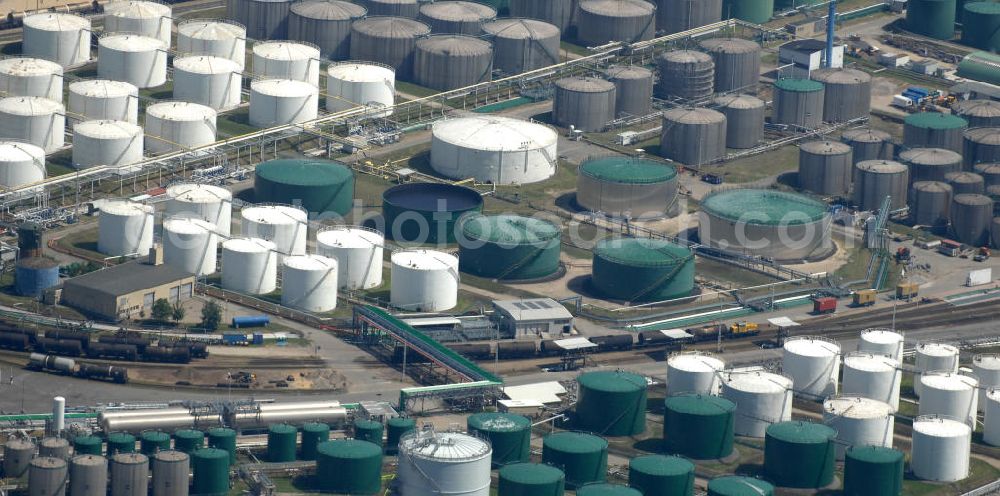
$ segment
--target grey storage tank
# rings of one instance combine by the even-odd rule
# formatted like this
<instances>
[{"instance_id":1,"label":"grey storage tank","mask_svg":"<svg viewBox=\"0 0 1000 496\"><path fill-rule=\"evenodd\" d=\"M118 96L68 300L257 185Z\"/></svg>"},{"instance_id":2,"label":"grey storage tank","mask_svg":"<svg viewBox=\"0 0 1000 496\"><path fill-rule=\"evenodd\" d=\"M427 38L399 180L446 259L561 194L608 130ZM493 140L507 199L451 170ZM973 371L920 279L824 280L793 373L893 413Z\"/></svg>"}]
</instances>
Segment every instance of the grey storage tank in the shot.
<instances>
[{"instance_id":1,"label":"grey storage tank","mask_svg":"<svg viewBox=\"0 0 1000 496\"><path fill-rule=\"evenodd\" d=\"M803 143L800 147L798 175L798 184L800 189L826 196L844 196L850 192L853 164L851 147L843 143L829 140L820 140Z\"/></svg>"},{"instance_id":2,"label":"grey storage tank","mask_svg":"<svg viewBox=\"0 0 1000 496\"><path fill-rule=\"evenodd\" d=\"M953 194L951 186L944 182L938 181L919 181L913 183L911 195L910 217L914 225L923 225L938 229L947 225L949 221L951 205Z\"/></svg>"},{"instance_id":3,"label":"grey storage tank","mask_svg":"<svg viewBox=\"0 0 1000 496\"><path fill-rule=\"evenodd\" d=\"M964 159L963 162L966 168L970 168L975 164L986 162L989 163L1000 161L1000 127L983 127L979 128L972 128L963 132L963 148L962 155Z\"/></svg>"},{"instance_id":4,"label":"grey storage tank","mask_svg":"<svg viewBox=\"0 0 1000 496\"><path fill-rule=\"evenodd\" d=\"M436 34L462 34L476 36L482 34L482 25L497 18L497 13L495 9L485 4L467 1L456 0L424 2L420 7L418 19L431 27L432 32Z\"/></svg>"},{"instance_id":5,"label":"grey storage tank","mask_svg":"<svg viewBox=\"0 0 1000 496\"><path fill-rule=\"evenodd\" d=\"M961 172L955 172L947 173L944 180L952 186L955 195L970 194L982 194L985 190L985 181L983 177L975 173L969 172Z\"/></svg>"},{"instance_id":6,"label":"grey storage tank","mask_svg":"<svg viewBox=\"0 0 1000 496\"><path fill-rule=\"evenodd\" d=\"M772 122L776 124L783 124L806 129L815 129L821 126L823 118L824 100L824 84L812 80L787 78L780 79L774 83L773 94L773 109Z\"/></svg>"},{"instance_id":7,"label":"grey storage tank","mask_svg":"<svg viewBox=\"0 0 1000 496\"><path fill-rule=\"evenodd\" d=\"M954 151L938 148L913 148L899 153L899 161L908 165L910 169L910 182L925 181L945 181L948 173L962 171L962 156Z\"/></svg>"},{"instance_id":8,"label":"grey storage tank","mask_svg":"<svg viewBox=\"0 0 1000 496\"><path fill-rule=\"evenodd\" d=\"M542 20L558 27L562 33L566 33L575 22L577 0L509 0L509 12L512 17L522 17Z\"/></svg>"},{"instance_id":9,"label":"grey storage tank","mask_svg":"<svg viewBox=\"0 0 1000 496\"><path fill-rule=\"evenodd\" d=\"M613 42L631 43L652 39L656 29L656 6L643 0L580 0L578 7L578 22L577 37L581 44L588 46L598 46Z\"/></svg>"},{"instance_id":10,"label":"grey storage tank","mask_svg":"<svg viewBox=\"0 0 1000 496\"><path fill-rule=\"evenodd\" d=\"M152 496L164 495L177 496L188 496L190 458L188 454L180 451L168 450L159 452L152 456L150 463L152 475Z\"/></svg>"},{"instance_id":11,"label":"grey storage tank","mask_svg":"<svg viewBox=\"0 0 1000 496\"><path fill-rule=\"evenodd\" d=\"M140 453L118 453L113 456L110 462L111 484L111 496L146 496L148 488L149 464L147 456Z\"/></svg>"},{"instance_id":12,"label":"grey storage tank","mask_svg":"<svg viewBox=\"0 0 1000 496\"><path fill-rule=\"evenodd\" d=\"M665 99L677 98L688 100L696 100L710 97L714 90L715 64L711 56L702 52L691 50L676 50L664 52L656 58L656 62L659 74L659 81L655 89L655 93L658 98Z\"/></svg>"},{"instance_id":13,"label":"grey storage tank","mask_svg":"<svg viewBox=\"0 0 1000 496\"><path fill-rule=\"evenodd\" d=\"M47 437L42 439L39 445L39 451L38 456L47 457L52 457L61 458L67 461L70 457L70 444L67 439L56 437Z\"/></svg>"},{"instance_id":14,"label":"grey storage tank","mask_svg":"<svg viewBox=\"0 0 1000 496\"><path fill-rule=\"evenodd\" d=\"M419 13L419 5L417 0L357 0L357 3L363 6L367 9L369 16L394 16L410 18L416 18Z\"/></svg>"},{"instance_id":15,"label":"grey storage tank","mask_svg":"<svg viewBox=\"0 0 1000 496\"><path fill-rule=\"evenodd\" d=\"M288 38L288 18L292 1L288 0L226 0L226 18L234 20L246 27L246 36L251 39L258 40L282 40Z\"/></svg>"},{"instance_id":16,"label":"grey storage tank","mask_svg":"<svg viewBox=\"0 0 1000 496\"><path fill-rule=\"evenodd\" d=\"M602 131L610 121L614 120L616 99L616 89L613 83L603 79L591 77L568 77L556 81L553 108L553 120L556 125L567 128L572 126L576 129L586 132L593 132Z\"/></svg>"},{"instance_id":17,"label":"grey storage tank","mask_svg":"<svg viewBox=\"0 0 1000 496\"><path fill-rule=\"evenodd\" d=\"M417 40L414 61L414 81L422 86L443 91L464 87L491 80L493 54L491 42L470 36L449 34L431 36Z\"/></svg>"},{"instance_id":18,"label":"grey storage tank","mask_svg":"<svg viewBox=\"0 0 1000 496\"><path fill-rule=\"evenodd\" d=\"M291 4L288 25L289 39L308 42L319 47L321 56L333 60L343 60L350 57L351 23L366 16L365 7L341 0L303 0Z\"/></svg>"},{"instance_id":19,"label":"grey storage tank","mask_svg":"<svg viewBox=\"0 0 1000 496\"><path fill-rule=\"evenodd\" d=\"M396 72L396 79L411 79L413 74L413 62L417 39L430 34L430 27L416 20L400 17L367 17L352 24L350 49L351 59L377 62L392 67Z\"/></svg>"},{"instance_id":20,"label":"grey storage tank","mask_svg":"<svg viewBox=\"0 0 1000 496\"><path fill-rule=\"evenodd\" d=\"M993 127L1000 126L1000 102L987 99L975 99L956 102L951 107L952 113L965 119L968 123L969 127Z\"/></svg>"},{"instance_id":21,"label":"grey storage tank","mask_svg":"<svg viewBox=\"0 0 1000 496\"><path fill-rule=\"evenodd\" d=\"M853 200L860 210L870 211L879 210L886 196L891 196L890 209L899 209L907 206L908 180L908 169L906 165L898 162L886 160L861 161L855 164L853 177L854 189Z\"/></svg>"},{"instance_id":22,"label":"grey storage tank","mask_svg":"<svg viewBox=\"0 0 1000 496\"><path fill-rule=\"evenodd\" d=\"M993 201L990 197L979 194L956 194L953 199L950 215L952 233L955 240L965 244L977 247L986 246L990 241L990 230L993 217Z\"/></svg>"},{"instance_id":23,"label":"grey storage tank","mask_svg":"<svg viewBox=\"0 0 1000 496\"><path fill-rule=\"evenodd\" d=\"M842 134L841 140L853 148L853 159L855 164L862 161L873 160L892 159L894 147L891 142L891 136L886 132L869 128L859 128L846 131Z\"/></svg>"},{"instance_id":24,"label":"grey storage tank","mask_svg":"<svg viewBox=\"0 0 1000 496\"><path fill-rule=\"evenodd\" d=\"M1000 185L1000 163L981 163L973 165L973 171L983 177L985 186L987 187L995 185Z\"/></svg>"},{"instance_id":25,"label":"grey storage tank","mask_svg":"<svg viewBox=\"0 0 1000 496\"><path fill-rule=\"evenodd\" d=\"M666 111L663 115L660 149L661 156L691 166L695 166L709 163L724 156L726 151L726 139L727 125L725 115L715 110L700 108L688 109L678 108Z\"/></svg>"},{"instance_id":26,"label":"grey storage tank","mask_svg":"<svg viewBox=\"0 0 1000 496\"><path fill-rule=\"evenodd\" d=\"M710 55L714 62L714 92L727 92L737 90L747 91L758 83L760 76L761 45L753 41L739 38L714 38L702 41L699 45L702 50Z\"/></svg>"},{"instance_id":27,"label":"grey storage tank","mask_svg":"<svg viewBox=\"0 0 1000 496\"><path fill-rule=\"evenodd\" d=\"M717 97L713 101L718 109L726 118L727 125L726 138L726 147L736 149L746 149L755 147L763 139L766 108L764 101L751 95L734 94Z\"/></svg>"},{"instance_id":28,"label":"grey storage tank","mask_svg":"<svg viewBox=\"0 0 1000 496\"><path fill-rule=\"evenodd\" d=\"M722 16L722 0L658 0L657 29L663 31L667 34L673 34L720 21Z\"/></svg>"},{"instance_id":29,"label":"grey storage tank","mask_svg":"<svg viewBox=\"0 0 1000 496\"><path fill-rule=\"evenodd\" d=\"M824 87L824 97L823 120L829 122L844 122L867 116L871 108L872 78L868 73L855 69L820 69L811 73L812 79L821 82Z\"/></svg>"},{"instance_id":30,"label":"grey storage tank","mask_svg":"<svg viewBox=\"0 0 1000 496\"><path fill-rule=\"evenodd\" d=\"M24 438L14 438L8 440L4 445L2 466L3 470L3 476L11 478L17 478L22 476L28 470L31 459L35 456L36 446L30 439Z\"/></svg>"},{"instance_id":31,"label":"grey storage tank","mask_svg":"<svg viewBox=\"0 0 1000 496\"><path fill-rule=\"evenodd\" d=\"M995 248L1000 248L1000 217L993 217L991 224L991 236L992 246Z\"/></svg>"},{"instance_id":32,"label":"grey storage tank","mask_svg":"<svg viewBox=\"0 0 1000 496\"><path fill-rule=\"evenodd\" d=\"M652 112L652 98L654 82L653 72L645 67L634 65L613 65L605 71L606 78L616 86L616 118L645 116Z\"/></svg>"},{"instance_id":33,"label":"grey storage tank","mask_svg":"<svg viewBox=\"0 0 1000 496\"><path fill-rule=\"evenodd\" d=\"M73 457L70 462L69 473L69 491L71 496L106 496L107 492L108 463L106 458L99 455L84 454Z\"/></svg>"},{"instance_id":34,"label":"grey storage tank","mask_svg":"<svg viewBox=\"0 0 1000 496\"><path fill-rule=\"evenodd\" d=\"M946 148L958 152L962 152L962 133L968 126L967 121L961 117L933 112L923 112L907 116L904 120L904 133L903 144L909 148L926 147Z\"/></svg>"},{"instance_id":35,"label":"grey storage tank","mask_svg":"<svg viewBox=\"0 0 1000 496\"><path fill-rule=\"evenodd\" d=\"M483 30L493 44L493 68L508 74L515 75L560 63L560 29L554 25L540 20L520 18L503 18L483 25Z\"/></svg>"},{"instance_id":36,"label":"grey storage tank","mask_svg":"<svg viewBox=\"0 0 1000 496\"><path fill-rule=\"evenodd\" d=\"M28 471L28 496L64 496L68 477L68 463L63 459L51 457L38 457L30 460Z\"/></svg>"}]
</instances>

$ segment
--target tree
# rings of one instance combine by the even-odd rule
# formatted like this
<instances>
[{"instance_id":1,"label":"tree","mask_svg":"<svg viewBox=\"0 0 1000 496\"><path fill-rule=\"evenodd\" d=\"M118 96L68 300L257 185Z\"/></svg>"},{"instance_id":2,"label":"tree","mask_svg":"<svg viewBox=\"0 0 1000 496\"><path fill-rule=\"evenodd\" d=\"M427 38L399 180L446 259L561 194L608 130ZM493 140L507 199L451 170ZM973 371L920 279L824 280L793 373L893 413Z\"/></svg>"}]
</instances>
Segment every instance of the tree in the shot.
<instances>
[{"instance_id":1,"label":"tree","mask_svg":"<svg viewBox=\"0 0 1000 496\"><path fill-rule=\"evenodd\" d=\"M185 318L186 312L182 305L178 302L173 305L171 316L172 320L175 322L175 325Z\"/></svg>"},{"instance_id":2,"label":"tree","mask_svg":"<svg viewBox=\"0 0 1000 496\"><path fill-rule=\"evenodd\" d=\"M201 321L200 326L207 331L213 331L219 328L222 317L222 311L220 306L213 301L209 301L202 307L201 314Z\"/></svg>"},{"instance_id":3,"label":"tree","mask_svg":"<svg viewBox=\"0 0 1000 496\"><path fill-rule=\"evenodd\" d=\"M171 316L173 312L173 308L169 301L163 297L155 301L152 307L151 316L154 320L161 321L167 321Z\"/></svg>"}]
</instances>

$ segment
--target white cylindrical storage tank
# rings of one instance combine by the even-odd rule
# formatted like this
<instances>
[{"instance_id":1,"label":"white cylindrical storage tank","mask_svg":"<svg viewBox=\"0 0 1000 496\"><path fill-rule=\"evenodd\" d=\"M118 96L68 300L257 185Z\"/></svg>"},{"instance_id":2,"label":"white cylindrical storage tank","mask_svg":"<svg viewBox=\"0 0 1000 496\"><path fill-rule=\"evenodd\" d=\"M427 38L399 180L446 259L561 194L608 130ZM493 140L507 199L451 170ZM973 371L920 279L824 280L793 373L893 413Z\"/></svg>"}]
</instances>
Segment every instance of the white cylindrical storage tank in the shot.
<instances>
[{"instance_id":1,"label":"white cylindrical storage tank","mask_svg":"<svg viewBox=\"0 0 1000 496\"><path fill-rule=\"evenodd\" d=\"M336 226L318 232L316 238L316 249L318 254L335 259L338 263L338 283L340 289L356 290L376 288L382 284L383 265L382 265L385 242L384 235L377 231L355 226Z\"/></svg>"},{"instance_id":2,"label":"white cylindrical storage tank","mask_svg":"<svg viewBox=\"0 0 1000 496\"><path fill-rule=\"evenodd\" d=\"M305 255L308 230L308 212L298 207L283 205L259 205L241 209L242 227L242 236L264 239L273 242L278 253L284 255Z\"/></svg>"},{"instance_id":3,"label":"white cylindrical storage tank","mask_svg":"<svg viewBox=\"0 0 1000 496\"><path fill-rule=\"evenodd\" d=\"M558 156L557 151L558 134L552 129L544 125L506 117L480 115L476 116L437 120L433 125L430 165L438 173L454 179L474 178L479 181L497 184L528 184L543 181L555 174Z\"/></svg>"},{"instance_id":4,"label":"white cylindrical storage tank","mask_svg":"<svg viewBox=\"0 0 1000 496\"><path fill-rule=\"evenodd\" d=\"M331 112L339 112L363 105L370 109L369 115L385 117L391 115L395 99L395 70L388 66L372 62L344 62L329 65L327 69L327 82L326 109Z\"/></svg>"},{"instance_id":5,"label":"white cylindrical storage tank","mask_svg":"<svg viewBox=\"0 0 1000 496\"><path fill-rule=\"evenodd\" d=\"M843 374L841 386L842 393L878 400L889 404L894 411L898 410L902 370L898 361L890 356L866 352L850 352L843 358Z\"/></svg>"},{"instance_id":6,"label":"white cylindrical storage tank","mask_svg":"<svg viewBox=\"0 0 1000 496\"><path fill-rule=\"evenodd\" d=\"M23 20L23 46L22 51L25 56L35 57L55 62L66 68L74 67L87 63L91 58L91 19L69 13L45 12L25 16Z\"/></svg>"},{"instance_id":7,"label":"white cylindrical storage tank","mask_svg":"<svg viewBox=\"0 0 1000 496\"><path fill-rule=\"evenodd\" d=\"M724 361L708 353L700 352L682 352L670 356L667 360L667 397L684 393L691 393L703 395L714 395L719 393L721 374L725 366Z\"/></svg>"},{"instance_id":8,"label":"white cylindrical storage tank","mask_svg":"<svg viewBox=\"0 0 1000 496\"><path fill-rule=\"evenodd\" d=\"M218 234L224 237L229 237L231 233L232 201L233 197L231 192L218 186L192 183L185 183L168 186L166 193L167 199L164 212L164 217L188 217L201 219L216 226Z\"/></svg>"},{"instance_id":9,"label":"white cylindrical storage tank","mask_svg":"<svg viewBox=\"0 0 1000 496\"><path fill-rule=\"evenodd\" d=\"M166 48L170 46L173 23L171 6L147 0L118 0L104 4L104 32L113 32L134 33L160 40Z\"/></svg>"},{"instance_id":10,"label":"white cylindrical storage tank","mask_svg":"<svg viewBox=\"0 0 1000 496\"><path fill-rule=\"evenodd\" d=\"M336 309L338 281L338 261L322 255L309 255L291 256L284 259L282 269L282 305L308 312L327 312Z\"/></svg>"},{"instance_id":11,"label":"white cylindrical storage tank","mask_svg":"<svg viewBox=\"0 0 1000 496\"><path fill-rule=\"evenodd\" d=\"M62 102L64 81L63 72L63 67L57 63L40 58L22 57L14 57L0 60L0 94L7 96L35 96L47 98Z\"/></svg>"},{"instance_id":12,"label":"white cylindrical storage tank","mask_svg":"<svg viewBox=\"0 0 1000 496\"><path fill-rule=\"evenodd\" d=\"M194 148L211 144L216 141L217 125L217 113L214 109L198 103L169 101L152 104L146 108L145 129L147 150L152 153L164 153Z\"/></svg>"},{"instance_id":13,"label":"white cylindrical storage tank","mask_svg":"<svg viewBox=\"0 0 1000 496\"><path fill-rule=\"evenodd\" d=\"M113 120L122 121L134 124L138 124L138 88L133 84L121 81L103 80L86 80L73 82L69 85L68 106L68 111L72 120L80 121L95 120Z\"/></svg>"},{"instance_id":14,"label":"white cylindrical storage tank","mask_svg":"<svg viewBox=\"0 0 1000 496\"><path fill-rule=\"evenodd\" d=\"M401 309L428 312L444 311L456 307L459 278L458 258L454 255L432 250L400 250L391 254L391 275L390 304Z\"/></svg>"},{"instance_id":15,"label":"white cylindrical storage tank","mask_svg":"<svg viewBox=\"0 0 1000 496\"><path fill-rule=\"evenodd\" d=\"M65 398L61 396L57 396L53 398L53 422L52 429L57 435L65 429Z\"/></svg>"},{"instance_id":16,"label":"white cylindrical storage tank","mask_svg":"<svg viewBox=\"0 0 1000 496\"><path fill-rule=\"evenodd\" d=\"M200 276L212 274L216 272L219 239L216 225L198 218L174 217L163 221L162 243L164 264L177 267L187 272Z\"/></svg>"},{"instance_id":17,"label":"white cylindrical storage tank","mask_svg":"<svg viewBox=\"0 0 1000 496\"><path fill-rule=\"evenodd\" d=\"M400 485L399 493L408 496L488 496L490 492L492 448L487 440L465 434L452 432L439 432L423 430L410 433L400 440L398 476Z\"/></svg>"},{"instance_id":18,"label":"white cylindrical storage tank","mask_svg":"<svg viewBox=\"0 0 1000 496\"><path fill-rule=\"evenodd\" d=\"M985 413L984 422L983 441L993 446L1000 446L1000 389L994 388L987 391L984 402L985 404L984 409Z\"/></svg>"},{"instance_id":19,"label":"white cylindrical storage tank","mask_svg":"<svg viewBox=\"0 0 1000 496\"><path fill-rule=\"evenodd\" d=\"M79 170L101 165L112 166L121 166L133 164L142 161L143 155L143 130L140 126L123 121L105 120L95 120L78 123L74 128L73 137L72 158L73 166Z\"/></svg>"},{"instance_id":20,"label":"white cylindrical storage tank","mask_svg":"<svg viewBox=\"0 0 1000 496\"><path fill-rule=\"evenodd\" d=\"M723 372L721 396L736 404L734 435L764 438L768 425L791 420L793 399L792 380L786 376L764 371L753 372Z\"/></svg>"},{"instance_id":21,"label":"white cylindrical storage tank","mask_svg":"<svg viewBox=\"0 0 1000 496\"><path fill-rule=\"evenodd\" d=\"M0 187L11 189L43 180L46 175L45 152L41 147L29 143L12 141L0 141Z\"/></svg>"},{"instance_id":22,"label":"white cylindrical storage tank","mask_svg":"<svg viewBox=\"0 0 1000 496\"><path fill-rule=\"evenodd\" d=\"M318 114L318 88L308 83L294 80L269 79L251 82L249 121L251 125L259 127L271 127L281 125L299 123L315 119Z\"/></svg>"},{"instance_id":23,"label":"white cylindrical storage tank","mask_svg":"<svg viewBox=\"0 0 1000 496\"><path fill-rule=\"evenodd\" d=\"M241 70L237 63L229 59L213 56L197 55L175 58L173 62L173 97L178 100L202 104L217 110L229 109L240 105L242 79Z\"/></svg>"},{"instance_id":24,"label":"white cylindrical storage tank","mask_svg":"<svg viewBox=\"0 0 1000 496\"><path fill-rule=\"evenodd\" d=\"M972 431L968 425L954 420L937 416L920 416L913 421L913 429L910 468L916 478L926 480L944 482L952 482L964 479L969 476L970 455Z\"/></svg>"},{"instance_id":25,"label":"white cylindrical storage tank","mask_svg":"<svg viewBox=\"0 0 1000 496\"><path fill-rule=\"evenodd\" d=\"M921 393L921 387L920 374L923 372L934 371L946 371L957 372L959 364L959 351L957 347L942 343L926 342L924 343L918 343L915 350L915 365L916 371L913 384L915 394L919 397Z\"/></svg>"},{"instance_id":26,"label":"white cylindrical storage tank","mask_svg":"<svg viewBox=\"0 0 1000 496\"><path fill-rule=\"evenodd\" d=\"M893 408L886 403L871 399L857 396L835 396L825 400L823 404L824 411L823 418L824 423L837 430L837 438L836 455L838 460L843 460L847 447L872 445L877 446L892 447L894 423Z\"/></svg>"},{"instance_id":27,"label":"white cylindrical storage tank","mask_svg":"<svg viewBox=\"0 0 1000 496\"><path fill-rule=\"evenodd\" d=\"M979 396L978 407L979 411L984 411L986 406L986 393L991 389L1000 387L1000 354L993 353L991 354L978 354L973 357L972 366L973 375L979 380Z\"/></svg>"},{"instance_id":28,"label":"white cylindrical storage tank","mask_svg":"<svg viewBox=\"0 0 1000 496\"><path fill-rule=\"evenodd\" d=\"M252 49L253 63L252 67L254 76L261 79L286 79L306 82L316 87L319 87L320 59L320 50L316 45L301 41L285 41L265 41L256 43Z\"/></svg>"},{"instance_id":29,"label":"white cylindrical storage tank","mask_svg":"<svg viewBox=\"0 0 1000 496\"><path fill-rule=\"evenodd\" d=\"M62 148L65 143L65 107L59 102L45 98L37 97L8 97L0 99L0 139L11 139L28 142L42 148L46 154L52 153Z\"/></svg>"},{"instance_id":30,"label":"white cylindrical storage tank","mask_svg":"<svg viewBox=\"0 0 1000 496\"><path fill-rule=\"evenodd\" d=\"M814 399L825 397L836 393L839 374L841 349L840 344L825 338L813 336L798 336L786 340L783 349L782 367L785 374L792 378L796 395Z\"/></svg>"},{"instance_id":31,"label":"white cylindrical storage tank","mask_svg":"<svg viewBox=\"0 0 1000 496\"><path fill-rule=\"evenodd\" d=\"M98 43L98 75L102 78L128 82L140 88L149 88L159 86L166 82L167 68L167 46L159 39L127 33L108 33L101 36Z\"/></svg>"},{"instance_id":32,"label":"white cylindrical storage tank","mask_svg":"<svg viewBox=\"0 0 1000 496\"><path fill-rule=\"evenodd\" d=\"M98 232L98 252L109 256L147 255L153 244L154 207L126 200L107 201L100 209Z\"/></svg>"},{"instance_id":33,"label":"white cylindrical storage tank","mask_svg":"<svg viewBox=\"0 0 1000 496\"><path fill-rule=\"evenodd\" d=\"M974 427L977 413L978 394L977 389L979 384L976 378L945 370L924 372L920 377L922 391L919 404L919 415L939 415L962 421Z\"/></svg>"},{"instance_id":34,"label":"white cylindrical storage tank","mask_svg":"<svg viewBox=\"0 0 1000 496\"><path fill-rule=\"evenodd\" d=\"M877 328L866 329L861 332L857 350L866 352L890 356L901 362L903 357L904 345L904 340L901 334L889 329Z\"/></svg>"},{"instance_id":35,"label":"white cylindrical storage tank","mask_svg":"<svg viewBox=\"0 0 1000 496\"><path fill-rule=\"evenodd\" d=\"M250 294L265 294L273 292L276 288L277 270L277 256L274 243L266 240L254 238L235 238L222 242L222 285L224 289Z\"/></svg>"},{"instance_id":36,"label":"white cylindrical storage tank","mask_svg":"<svg viewBox=\"0 0 1000 496\"><path fill-rule=\"evenodd\" d=\"M177 53L181 55L206 55L227 58L237 63L241 71L245 68L246 50L246 28L239 23L226 19L192 19L178 23L177 29Z\"/></svg>"}]
</instances>

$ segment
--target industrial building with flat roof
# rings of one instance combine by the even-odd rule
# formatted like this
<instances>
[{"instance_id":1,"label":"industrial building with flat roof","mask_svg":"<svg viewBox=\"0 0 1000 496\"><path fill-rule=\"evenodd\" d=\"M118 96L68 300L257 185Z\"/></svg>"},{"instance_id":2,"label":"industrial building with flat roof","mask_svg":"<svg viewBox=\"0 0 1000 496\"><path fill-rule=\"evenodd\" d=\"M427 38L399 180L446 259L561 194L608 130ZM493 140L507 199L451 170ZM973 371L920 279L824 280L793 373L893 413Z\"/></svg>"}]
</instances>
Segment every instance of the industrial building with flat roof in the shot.
<instances>
[{"instance_id":1,"label":"industrial building with flat roof","mask_svg":"<svg viewBox=\"0 0 1000 496\"><path fill-rule=\"evenodd\" d=\"M114 266L76 277L63 283L62 302L85 313L106 319L119 320L138 317L142 315L149 316L155 301L162 298L174 303L188 299L192 296L195 282L195 275L174 266L160 264L156 265L135 261Z\"/></svg>"},{"instance_id":2,"label":"industrial building with flat roof","mask_svg":"<svg viewBox=\"0 0 1000 496\"><path fill-rule=\"evenodd\" d=\"M573 316L564 306L550 298L536 298L538 299L502 300L493 301L495 314L501 334L517 337L528 336L537 337L547 334L555 337L565 332L569 332L572 327Z\"/></svg>"}]
</instances>

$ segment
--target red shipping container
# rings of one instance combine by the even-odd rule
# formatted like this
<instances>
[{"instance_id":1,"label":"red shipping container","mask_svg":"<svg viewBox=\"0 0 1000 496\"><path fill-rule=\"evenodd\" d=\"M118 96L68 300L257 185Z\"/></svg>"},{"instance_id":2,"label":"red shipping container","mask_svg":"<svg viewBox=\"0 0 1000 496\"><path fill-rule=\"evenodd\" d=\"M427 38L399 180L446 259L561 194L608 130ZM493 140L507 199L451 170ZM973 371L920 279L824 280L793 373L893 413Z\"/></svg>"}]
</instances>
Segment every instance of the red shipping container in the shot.
<instances>
[{"instance_id":1,"label":"red shipping container","mask_svg":"<svg viewBox=\"0 0 1000 496\"><path fill-rule=\"evenodd\" d=\"M814 299L814 304L813 313L831 313L835 311L837 306L837 299L832 297L823 297Z\"/></svg>"}]
</instances>

